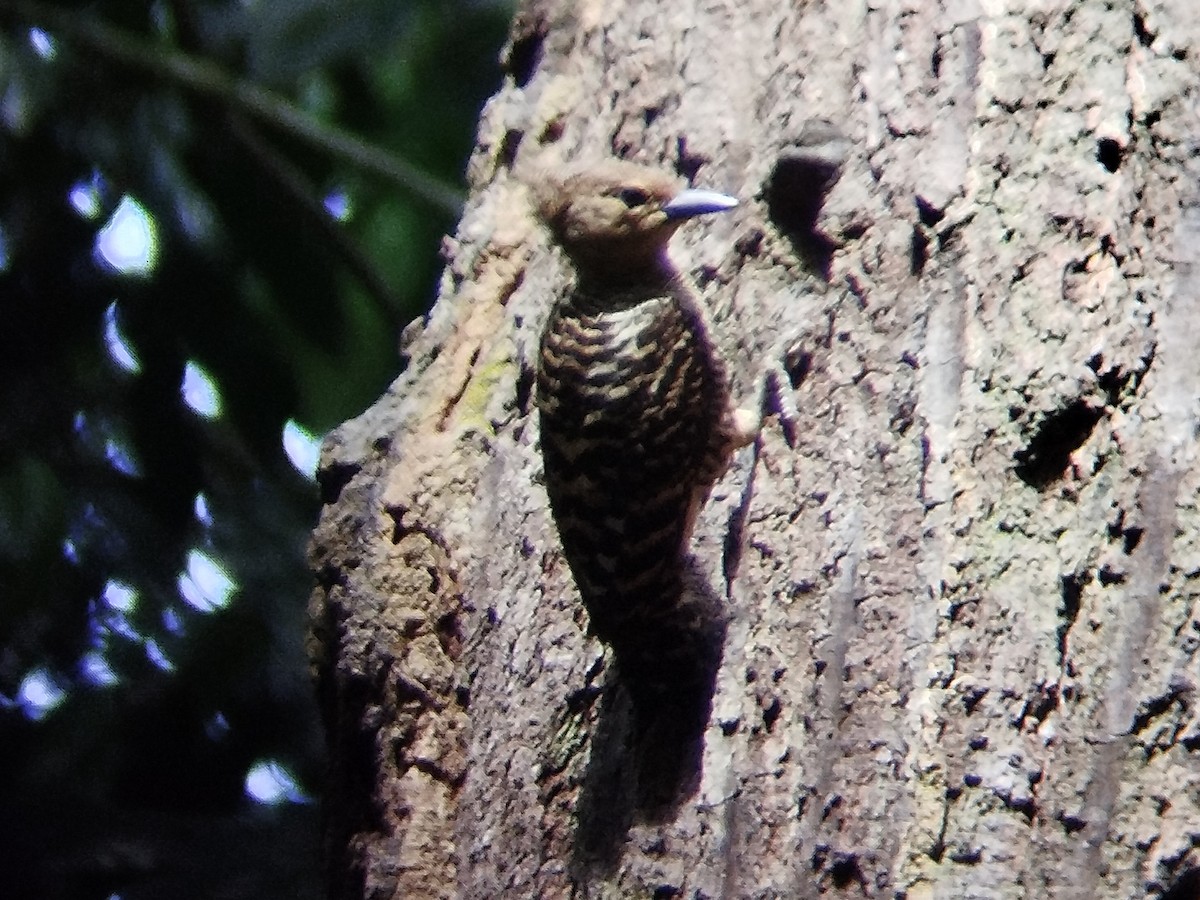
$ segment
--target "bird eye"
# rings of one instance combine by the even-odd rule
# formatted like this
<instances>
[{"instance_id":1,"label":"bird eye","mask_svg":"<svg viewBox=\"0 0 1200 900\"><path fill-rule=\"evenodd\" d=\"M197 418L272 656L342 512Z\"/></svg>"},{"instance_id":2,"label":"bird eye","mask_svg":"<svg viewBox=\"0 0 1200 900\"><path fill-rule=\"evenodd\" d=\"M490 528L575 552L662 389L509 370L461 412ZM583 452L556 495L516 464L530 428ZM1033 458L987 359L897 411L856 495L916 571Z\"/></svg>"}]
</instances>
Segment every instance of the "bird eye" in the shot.
<instances>
[{"instance_id":1,"label":"bird eye","mask_svg":"<svg viewBox=\"0 0 1200 900\"><path fill-rule=\"evenodd\" d=\"M643 190L635 188L623 188L618 195L619 199L629 208L643 205L647 203L649 199L648 194Z\"/></svg>"}]
</instances>

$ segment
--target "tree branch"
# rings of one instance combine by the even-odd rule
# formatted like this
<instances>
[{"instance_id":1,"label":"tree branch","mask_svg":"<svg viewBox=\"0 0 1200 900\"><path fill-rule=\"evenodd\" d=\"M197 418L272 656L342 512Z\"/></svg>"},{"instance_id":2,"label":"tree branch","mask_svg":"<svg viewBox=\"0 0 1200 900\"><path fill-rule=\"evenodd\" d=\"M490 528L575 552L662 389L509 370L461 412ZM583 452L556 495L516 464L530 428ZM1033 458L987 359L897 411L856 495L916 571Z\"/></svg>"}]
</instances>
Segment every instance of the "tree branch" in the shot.
<instances>
[{"instance_id":1,"label":"tree branch","mask_svg":"<svg viewBox=\"0 0 1200 900\"><path fill-rule=\"evenodd\" d=\"M353 166L390 181L437 210L453 217L460 214L463 198L459 191L437 180L406 161L346 131L320 122L280 95L233 76L218 65L167 46L152 44L122 30L32 0L0 0L0 10L9 10L31 24L40 25L111 60L147 72L224 103L231 108L267 122L314 147Z\"/></svg>"}]
</instances>

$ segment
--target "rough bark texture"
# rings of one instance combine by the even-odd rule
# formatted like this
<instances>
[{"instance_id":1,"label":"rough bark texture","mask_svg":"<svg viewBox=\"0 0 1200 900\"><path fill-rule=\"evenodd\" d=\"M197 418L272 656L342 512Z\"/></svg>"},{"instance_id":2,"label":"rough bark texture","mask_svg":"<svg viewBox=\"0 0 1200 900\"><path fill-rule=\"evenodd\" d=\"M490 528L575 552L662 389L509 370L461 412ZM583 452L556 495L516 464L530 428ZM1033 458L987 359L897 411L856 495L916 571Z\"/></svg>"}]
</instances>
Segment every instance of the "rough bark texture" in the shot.
<instances>
[{"instance_id":1,"label":"rough bark texture","mask_svg":"<svg viewBox=\"0 0 1200 900\"><path fill-rule=\"evenodd\" d=\"M448 256L439 303L404 349L407 367L384 398L329 439L321 477L328 501L314 539L314 651L335 761L329 800L330 868L337 897L1182 897L1200 892L1200 513L1197 508L1200 341L1200 19L1191 0L815 3L531 0L519 11L507 57L510 79L485 110L470 173L473 196ZM770 418L757 445L742 451L703 513L694 547L698 584L724 597L729 621L707 729L671 759L678 787L667 809L641 803L626 700L605 688L605 650L590 637L546 508L531 398L533 354L548 307L570 274L530 215L521 183L540 165L616 154L665 165L746 202L676 237L673 256L709 305L738 390L748 393L766 364L783 361L800 415L794 433Z\"/></svg>"}]
</instances>

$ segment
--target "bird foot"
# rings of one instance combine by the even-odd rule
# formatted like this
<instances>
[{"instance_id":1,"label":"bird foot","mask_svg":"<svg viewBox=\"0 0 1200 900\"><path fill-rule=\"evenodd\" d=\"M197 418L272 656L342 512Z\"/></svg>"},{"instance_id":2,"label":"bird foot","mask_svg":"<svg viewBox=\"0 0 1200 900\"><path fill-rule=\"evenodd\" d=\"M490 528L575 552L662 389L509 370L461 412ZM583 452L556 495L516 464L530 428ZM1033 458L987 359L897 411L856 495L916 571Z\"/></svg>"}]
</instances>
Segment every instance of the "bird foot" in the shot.
<instances>
[{"instance_id":1,"label":"bird foot","mask_svg":"<svg viewBox=\"0 0 1200 900\"><path fill-rule=\"evenodd\" d=\"M794 388L789 374L781 359L774 359L762 376L762 391L760 395L760 405L763 417L774 414L778 417L785 441L790 449L796 449L799 432L799 411L793 396Z\"/></svg>"},{"instance_id":2,"label":"bird foot","mask_svg":"<svg viewBox=\"0 0 1200 900\"><path fill-rule=\"evenodd\" d=\"M764 420L771 415L777 415L789 448L795 449L799 427L799 413L792 396L792 383L782 361L774 360L759 377L755 393L757 397L757 408L741 407L733 409L731 415L731 431L735 450L755 442L760 434Z\"/></svg>"}]
</instances>

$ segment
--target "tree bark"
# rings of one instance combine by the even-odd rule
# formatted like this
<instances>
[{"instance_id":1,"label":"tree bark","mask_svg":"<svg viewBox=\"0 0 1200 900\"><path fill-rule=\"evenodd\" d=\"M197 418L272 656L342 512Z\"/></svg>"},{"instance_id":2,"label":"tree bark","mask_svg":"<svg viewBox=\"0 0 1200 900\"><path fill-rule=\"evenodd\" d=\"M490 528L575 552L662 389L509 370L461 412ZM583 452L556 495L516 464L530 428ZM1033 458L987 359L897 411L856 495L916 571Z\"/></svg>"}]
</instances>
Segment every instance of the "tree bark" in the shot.
<instances>
[{"instance_id":1,"label":"tree bark","mask_svg":"<svg viewBox=\"0 0 1200 900\"><path fill-rule=\"evenodd\" d=\"M332 897L1200 897L1200 528L1197 429L1200 422L1200 154L1200 21L1189 2L947 2L679 4L529 0L518 12L506 58L508 79L484 111L469 174L472 190L433 312L407 336L405 371L375 406L330 436L320 477L327 499L314 539L314 655L334 760L327 806ZM571 273L531 215L523 186L542 166L614 155L657 164L744 199L737 211L692 225L673 241L673 256L708 305L738 393L747 398L765 367L781 362L794 421L772 417L713 492L693 539L696 584L724 598L727 628L707 726L648 775L621 692L606 689L609 659L587 627L546 506L531 393L539 328ZM673 787L667 806L644 804L639 780L660 776Z\"/></svg>"}]
</instances>

